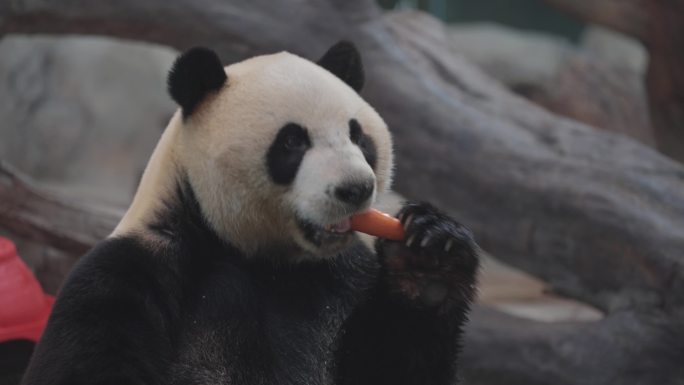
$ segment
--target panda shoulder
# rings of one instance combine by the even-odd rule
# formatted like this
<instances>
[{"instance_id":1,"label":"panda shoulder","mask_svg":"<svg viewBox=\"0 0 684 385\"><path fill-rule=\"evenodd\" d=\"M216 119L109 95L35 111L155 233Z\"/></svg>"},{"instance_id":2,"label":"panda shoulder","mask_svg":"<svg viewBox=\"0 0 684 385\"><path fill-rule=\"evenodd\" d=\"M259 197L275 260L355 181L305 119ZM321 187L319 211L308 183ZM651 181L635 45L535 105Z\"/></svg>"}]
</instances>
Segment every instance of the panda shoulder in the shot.
<instances>
[{"instance_id":1,"label":"panda shoulder","mask_svg":"<svg viewBox=\"0 0 684 385\"><path fill-rule=\"evenodd\" d=\"M60 291L60 297L65 299L71 305L82 305L95 301L100 301L116 298L122 301L134 302L154 291L163 289L165 277L171 273L165 273L163 264L156 261L153 250L141 240L134 237L114 237L102 241L80 259L74 267Z\"/></svg>"}]
</instances>

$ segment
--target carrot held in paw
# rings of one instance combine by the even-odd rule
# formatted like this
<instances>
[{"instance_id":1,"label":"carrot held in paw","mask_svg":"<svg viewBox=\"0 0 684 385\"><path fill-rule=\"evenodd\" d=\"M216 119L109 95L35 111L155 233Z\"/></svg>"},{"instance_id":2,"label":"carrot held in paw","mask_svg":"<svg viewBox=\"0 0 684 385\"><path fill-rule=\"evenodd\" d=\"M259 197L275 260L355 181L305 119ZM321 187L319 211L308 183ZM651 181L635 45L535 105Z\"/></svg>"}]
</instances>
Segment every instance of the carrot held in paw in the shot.
<instances>
[{"instance_id":1,"label":"carrot held in paw","mask_svg":"<svg viewBox=\"0 0 684 385\"><path fill-rule=\"evenodd\" d=\"M351 230L362 232L374 236L397 241L402 241L404 238L404 230L403 226L399 220L391 216L376 209L370 209L366 211L352 216L351 219Z\"/></svg>"}]
</instances>

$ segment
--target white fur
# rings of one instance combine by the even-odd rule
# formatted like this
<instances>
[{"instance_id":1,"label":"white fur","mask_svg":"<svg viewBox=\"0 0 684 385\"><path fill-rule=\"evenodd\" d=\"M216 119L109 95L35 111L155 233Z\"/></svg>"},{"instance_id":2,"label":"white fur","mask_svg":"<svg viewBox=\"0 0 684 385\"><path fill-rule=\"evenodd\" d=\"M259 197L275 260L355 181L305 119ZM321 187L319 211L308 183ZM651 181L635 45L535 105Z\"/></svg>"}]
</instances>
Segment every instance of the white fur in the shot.
<instances>
[{"instance_id":1,"label":"white fur","mask_svg":"<svg viewBox=\"0 0 684 385\"><path fill-rule=\"evenodd\" d=\"M180 114L178 111L172 118L155 149L142 176L140 184L131 205L113 232L111 236L125 235L134 232L144 235L150 233L144 229L147 221L159 207L163 200L172 196L179 169L176 158L177 154L175 150L179 132L182 127Z\"/></svg>"},{"instance_id":2,"label":"white fur","mask_svg":"<svg viewBox=\"0 0 684 385\"><path fill-rule=\"evenodd\" d=\"M161 198L167 197L181 172L186 171L204 214L216 232L248 254L271 248L288 247L294 240L303 243L294 222L296 213L320 224L334 223L350 213L331 203L326 189L338 182L350 179L375 178L377 193L386 191L392 180L392 150L391 137L383 120L357 93L336 77L308 60L284 52L276 54L256 57L225 67L228 78L227 84L217 93L209 95L189 118L183 121L178 112L169 124L148 165L133 203L114 233L118 235L136 231L145 232L144 223L158 208ZM266 163L266 154L279 129L289 122L300 124L308 130L313 146L304 159L292 186L278 186L269 179ZM349 139L349 121L352 117L360 123L365 133L372 137L377 147L377 165L375 174L365 161L361 152Z\"/></svg>"}]
</instances>

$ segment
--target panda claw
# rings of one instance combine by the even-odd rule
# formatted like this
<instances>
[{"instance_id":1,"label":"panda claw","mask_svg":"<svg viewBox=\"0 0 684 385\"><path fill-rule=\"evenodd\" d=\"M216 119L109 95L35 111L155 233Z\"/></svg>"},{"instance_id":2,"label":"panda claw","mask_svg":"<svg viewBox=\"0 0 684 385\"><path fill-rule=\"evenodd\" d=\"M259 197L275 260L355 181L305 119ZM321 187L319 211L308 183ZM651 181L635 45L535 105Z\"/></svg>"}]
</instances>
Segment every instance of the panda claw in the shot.
<instances>
[{"instance_id":1,"label":"panda claw","mask_svg":"<svg viewBox=\"0 0 684 385\"><path fill-rule=\"evenodd\" d=\"M406 243L406 247L411 247L411 246L413 243L415 239L415 235L411 235L407 240Z\"/></svg>"},{"instance_id":2,"label":"panda claw","mask_svg":"<svg viewBox=\"0 0 684 385\"><path fill-rule=\"evenodd\" d=\"M425 237L422 241L421 240L420 247L424 247L423 248L429 243L430 239L429 237Z\"/></svg>"},{"instance_id":3,"label":"panda claw","mask_svg":"<svg viewBox=\"0 0 684 385\"><path fill-rule=\"evenodd\" d=\"M409 226L412 222L414 218L414 215L409 213L404 222L404 227L405 229L409 227Z\"/></svg>"},{"instance_id":4,"label":"panda claw","mask_svg":"<svg viewBox=\"0 0 684 385\"><path fill-rule=\"evenodd\" d=\"M444 249L444 251L448 253L451 249L453 246L453 241L454 240L450 239L446 242Z\"/></svg>"}]
</instances>

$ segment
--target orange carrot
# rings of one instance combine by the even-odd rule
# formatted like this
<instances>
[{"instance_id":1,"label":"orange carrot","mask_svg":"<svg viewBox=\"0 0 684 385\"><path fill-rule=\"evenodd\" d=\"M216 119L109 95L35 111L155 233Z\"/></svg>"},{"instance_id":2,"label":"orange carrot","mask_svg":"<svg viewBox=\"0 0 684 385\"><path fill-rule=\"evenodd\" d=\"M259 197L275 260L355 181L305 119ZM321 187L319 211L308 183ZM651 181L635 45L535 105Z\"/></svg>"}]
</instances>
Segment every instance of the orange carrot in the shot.
<instances>
[{"instance_id":1,"label":"orange carrot","mask_svg":"<svg viewBox=\"0 0 684 385\"><path fill-rule=\"evenodd\" d=\"M400 221L396 218L375 209L370 209L366 211L355 215L351 217L351 226L352 230L362 232L370 235L397 241L400 241L404 239L404 228Z\"/></svg>"}]
</instances>

